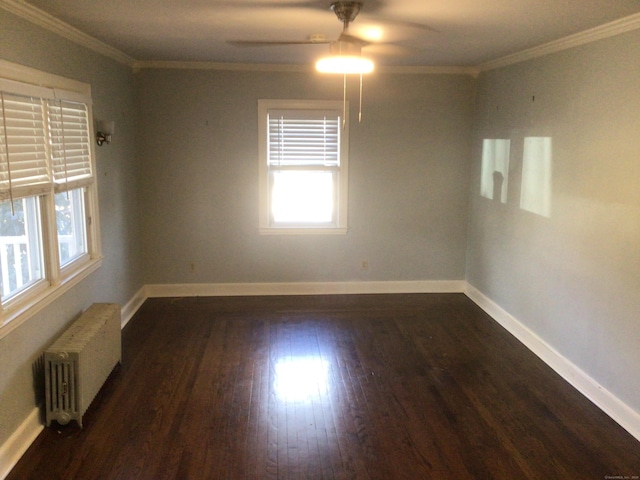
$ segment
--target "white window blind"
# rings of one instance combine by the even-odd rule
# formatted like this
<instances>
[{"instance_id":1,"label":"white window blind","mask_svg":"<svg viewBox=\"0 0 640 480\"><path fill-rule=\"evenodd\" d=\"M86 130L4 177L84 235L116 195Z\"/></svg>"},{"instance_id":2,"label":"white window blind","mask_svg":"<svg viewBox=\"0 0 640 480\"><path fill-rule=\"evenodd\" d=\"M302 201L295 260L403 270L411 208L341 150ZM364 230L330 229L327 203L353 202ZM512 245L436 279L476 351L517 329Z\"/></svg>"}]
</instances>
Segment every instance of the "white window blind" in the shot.
<instances>
[{"instance_id":1,"label":"white window blind","mask_svg":"<svg viewBox=\"0 0 640 480\"><path fill-rule=\"evenodd\" d=\"M340 133L341 129L340 114L334 111L316 111L312 113L292 110L269 110L268 119L268 132L267 161L270 166L340 166Z\"/></svg>"},{"instance_id":2,"label":"white window blind","mask_svg":"<svg viewBox=\"0 0 640 480\"><path fill-rule=\"evenodd\" d=\"M45 114L42 99L0 92L1 107L0 126L0 199L5 200L13 197L37 194L47 190L50 186L50 179L44 118Z\"/></svg>"},{"instance_id":3,"label":"white window blind","mask_svg":"<svg viewBox=\"0 0 640 480\"><path fill-rule=\"evenodd\" d=\"M90 138L89 105L74 98L82 96L71 94L71 99L64 97L65 91L29 86L2 79L0 86L0 200L4 200L42 194L50 190L53 185L56 192L85 186L93 181Z\"/></svg>"},{"instance_id":4,"label":"white window blind","mask_svg":"<svg viewBox=\"0 0 640 480\"><path fill-rule=\"evenodd\" d=\"M59 100L49 100L48 105L48 117L51 142L52 168L56 191L68 188L76 188L92 177L88 113L86 104Z\"/></svg>"}]
</instances>

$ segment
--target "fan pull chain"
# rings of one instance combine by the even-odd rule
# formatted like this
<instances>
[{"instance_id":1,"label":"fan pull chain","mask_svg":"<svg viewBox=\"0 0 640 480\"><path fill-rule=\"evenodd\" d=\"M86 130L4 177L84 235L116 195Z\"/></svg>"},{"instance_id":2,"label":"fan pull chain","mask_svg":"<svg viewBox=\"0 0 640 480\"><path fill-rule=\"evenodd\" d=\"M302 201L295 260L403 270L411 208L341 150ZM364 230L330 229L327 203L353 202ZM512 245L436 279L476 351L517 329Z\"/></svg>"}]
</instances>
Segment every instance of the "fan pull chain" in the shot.
<instances>
[{"instance_id":1,"label":"fan pull chain","mask_svg":"<svg viewBox=\"0 0 640 480\"><path fill-rule=\"evenodd\" d=\"M359 93L359 110L358 119L359 123L361 123L362 117L362 101L363 81L363 75L364 74L360 73L360 83L359 88L360 86Z\"/></svg>"},{"instance_id":2,"label":"fan pull chain","mask_svg":"<svg viewBox=\"0 0 640 480\"><path fill-rule=\"evenodd\" d=\"M342 124L342 128L344 129L346 125L346 101L347 81L347 77L346 73L344 74L343 75L343 111Z\"/></svg>"}]
</instances>

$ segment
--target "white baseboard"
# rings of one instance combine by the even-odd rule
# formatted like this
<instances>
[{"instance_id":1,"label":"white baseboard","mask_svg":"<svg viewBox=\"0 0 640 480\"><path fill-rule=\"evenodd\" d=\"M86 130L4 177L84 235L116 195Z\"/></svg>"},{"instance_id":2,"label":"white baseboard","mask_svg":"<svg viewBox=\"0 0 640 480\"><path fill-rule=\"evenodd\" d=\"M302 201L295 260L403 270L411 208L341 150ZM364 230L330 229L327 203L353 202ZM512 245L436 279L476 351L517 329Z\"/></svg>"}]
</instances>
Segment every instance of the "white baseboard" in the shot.
<instances>
[{"instance_id":1,"label":"white baseboard","mask_svg":"<svg viewBox=\"0 0 640 480\"><path fill-rule=\"evenodd\" d=\"M207 296L242 296L265 295L310 295L333 294L373 294L396 293L461 293L465 291L466 282L462 280L442 281L434 281L427 280L423 281L338 282L253 283L190 284L158 284L146 285L146 294L148 298L171 297Z\"/></svg>"},{"instance_id":2,"label":"white baseboard","mask_svg":"<svg viewBox=\"0 0 640 480\"><path fill-rule=\"evenodd\" d=\"M634 410L602 386L586 373L557 351L535 333L481 292L474 287L468 284L465 292L467 296L556 372L588 399L637 439L640 441L640 414Z\"/></svg>"},{"instance_id":3,"label":"white baseboard","mask_svg":"<svg viewBox=\"0 0 640 480\"><path fill-rule=\"evenodd\" d=\"M0 480L5 479L12 469L44 428L40 420L40 408L35 408L27 417L19 427L0 448Z\"/></svg>"},{"instance_id":4,"label":"white baseboard","mask_svg":"<svg viewBox=\"0 0 640 480\"><path fill-rule=\"evenodd\" d=\"M121 309L121 328L124 328L144 302L148 297L146 292L147 290L146 286L143 286Z\"/></svg>"},{"instance_id":5,"label":"white baseboard","mask_svg":"<svg viewBox=\"0 0 640 480\"><path fill-rule=\"evenodd\" d=\"M346 294L424 293L464 293L481 308L580 392L640 441L640 415L554 349L527 327L474 287L463 281L428 281L295 283L269 283L181 284L160 284L143 286L122 309L122 328L126 325L147 298L209 296ZM43 429L39 409L35 408L20 426L0 448L0 480L4 479Z\"/></svg>"},{"instance_id":6,"label":"white baseboard","mask_svg":"<svg viewBox=\"0 0 640 480\"><path fill-rule=\"evenodd\" d=\"M421 293L464 293L481 308L576 389L640 441L640 414L626 404L552 347L534 332L477 289L464 281L398 281L394 282L263 283L185 284L147 285L145 291L146 297L230 296L251 295L301 295L324 294Z\"/></svg>"}]
</instances>

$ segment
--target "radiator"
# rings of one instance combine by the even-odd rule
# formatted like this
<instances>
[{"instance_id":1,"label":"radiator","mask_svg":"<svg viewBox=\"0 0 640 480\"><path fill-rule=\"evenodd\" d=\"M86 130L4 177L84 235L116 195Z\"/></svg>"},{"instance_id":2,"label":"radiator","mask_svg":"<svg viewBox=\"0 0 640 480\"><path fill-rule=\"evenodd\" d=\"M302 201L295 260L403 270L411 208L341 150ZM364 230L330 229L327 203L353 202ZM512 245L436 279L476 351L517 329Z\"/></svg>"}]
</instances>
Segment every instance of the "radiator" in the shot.
<instances>
[{"instance_id":1,"label":"radiator","mask_svg":"<svg viewBox=\"0 0 640 480\"><path fill-rule=\"evenodd\" d=\"M46 425L50 426L52 419L63 425L74 419L82 428L82 418L89 406L115 366L121 361L121 330L120 305L111 303L97 303L88 308L44 353L46 412Z\"/></svg>"}]
</instances>

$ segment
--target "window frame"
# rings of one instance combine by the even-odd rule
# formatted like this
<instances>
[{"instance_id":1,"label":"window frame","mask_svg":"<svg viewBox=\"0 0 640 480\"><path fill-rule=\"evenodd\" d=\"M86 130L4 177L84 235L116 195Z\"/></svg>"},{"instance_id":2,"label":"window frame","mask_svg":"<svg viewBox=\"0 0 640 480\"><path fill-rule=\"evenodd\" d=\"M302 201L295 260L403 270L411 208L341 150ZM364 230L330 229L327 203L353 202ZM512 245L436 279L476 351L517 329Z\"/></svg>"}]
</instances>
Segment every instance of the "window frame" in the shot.
<instances>
[{"instance_id":1,"label":"window frame","mask_svg":"<svg viewBox=\"0 0 640 480\"><path fill-rule=\"evenodd\" d=\"M66 259L62 258L61 237L60 232L57 231L59 263L62 272L73 264L81 259L88 256L89 244L88 242L89 234L86 221L87 216L86 211L87 201L87 190L81 187L68 190L67 192L58 192L54 194L54 201L57 215L58 211L58 206L56 202L56 197L60 195L67 196L71 207L70 211L72 227L72 237L77 247L80 243L83 248L80 252L70 256ZM56 227L58 227L58 219L56 215ZM78 242L81 237L82 243Z\"/></svg>"},{"instance_id":2,"label":"window frame","mask_svg":"<svg viewBox=\"0 0 640 480\"><path fill-rule=\"evenodd\" d=\"M0 90L8 94L21 95L33 96L42 100L46 114L43 120L47 134L47 164L49 179L46 187L31 191L27 189L15 192L12 200L17 201L23 198L34 198L40 209L41 253L44 273L42 279L0 302L0 338L4 337L32 316L58 298L101 266L102 256L100 237L98 200L91 88L88 84L9 62L0 59ZM49 130L48 116L51 99L83 105L86 111L87 154L91 172L84 178L65 178L60 182L61 175L54 176L53 145ZM63 266L60 260L55 205L55 194L81 188L84 204L84 226L86 237L86 251Z\"/></svg>"},{"instance_id":3,"label":"window frame","mask_svg":"<svg viewBox=\"0 0 640 480\"><path fill-rule=\"evenodd\" d=\"M309 100L259 99L258 103L259 185L259 234L264 235L345 235L348 230L348 178L349 132L348 105L342 101L324 100ZM273 221L271 210L272 170L268 163L268 113L275 110L300 110L308 113L318 111L330 111L337 112L342 123L340 127L339 156L339 165L333 168L297 166L279 167L279 170L333 170L337 176L335 183L336 189L333 193L335 201L333 208L335 217L331 224L285 223L278 224Z\"/></svg>"}]
</instances>

